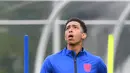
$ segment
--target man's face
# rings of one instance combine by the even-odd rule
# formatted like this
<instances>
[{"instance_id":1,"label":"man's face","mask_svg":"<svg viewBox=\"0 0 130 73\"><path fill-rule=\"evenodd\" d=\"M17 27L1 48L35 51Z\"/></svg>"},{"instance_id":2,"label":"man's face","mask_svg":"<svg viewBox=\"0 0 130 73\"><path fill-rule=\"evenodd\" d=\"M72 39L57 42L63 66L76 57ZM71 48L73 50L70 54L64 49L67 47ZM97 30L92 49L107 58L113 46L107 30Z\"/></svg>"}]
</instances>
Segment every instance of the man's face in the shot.
<instances>
[{"instance_id":1,"label":"man's face","mask_svg":"<svg viewBox=\"0 0 130 73\"><path fill-rule=\"evenodd\" d=\"M86 38L86 37L83 36L87 34L83 33L83 31L82 27L81 27L79 22L73 21L72 21L70 22L66 25L65 36L65 40L67 41L67 45L68 44L74 45L79 43L83 41L82 40Z\"/></svg>"}]
</instances>

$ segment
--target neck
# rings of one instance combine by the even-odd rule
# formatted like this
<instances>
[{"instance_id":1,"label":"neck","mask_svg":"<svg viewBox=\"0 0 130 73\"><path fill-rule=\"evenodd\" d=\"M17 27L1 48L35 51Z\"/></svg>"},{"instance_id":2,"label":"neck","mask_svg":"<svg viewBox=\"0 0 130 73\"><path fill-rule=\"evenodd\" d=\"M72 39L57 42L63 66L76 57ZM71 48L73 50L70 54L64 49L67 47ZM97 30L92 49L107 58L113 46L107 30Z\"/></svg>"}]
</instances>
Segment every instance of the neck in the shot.
<instances>
[{"instance_id":1,"label":"neck","mask_svg":"<svg viewBox=\"0 0 130 73\"><path fill-rule=\"evenodd\" d=\"M77 55L82 49L82 43L80 43L75 45L69 44L67 44L67 49L75 51Z\"/></svg>"}]
</instances>

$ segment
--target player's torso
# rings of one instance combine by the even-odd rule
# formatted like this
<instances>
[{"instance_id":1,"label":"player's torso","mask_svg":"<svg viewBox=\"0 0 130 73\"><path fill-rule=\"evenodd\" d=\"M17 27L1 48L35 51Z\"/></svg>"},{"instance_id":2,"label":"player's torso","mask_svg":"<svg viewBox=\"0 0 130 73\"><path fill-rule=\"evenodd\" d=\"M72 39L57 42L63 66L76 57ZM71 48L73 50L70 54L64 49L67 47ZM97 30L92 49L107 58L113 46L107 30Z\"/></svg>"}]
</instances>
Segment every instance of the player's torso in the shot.
<instances>
[{"instance_id":1,"label":"player's torso","mask_svg":"<svg viewBox=\"0 0 130 73\"><path fill-rule=\"evenodd\" d=\"M74 59L68 56L61 56L60 58L56 58L52 63L53 69L54 71L52 72L57 73L97 73L97 69L96 62L94 60L90 60L83 56L84 57L77 57L74 63Z\"/></svg>"}]
</instances>

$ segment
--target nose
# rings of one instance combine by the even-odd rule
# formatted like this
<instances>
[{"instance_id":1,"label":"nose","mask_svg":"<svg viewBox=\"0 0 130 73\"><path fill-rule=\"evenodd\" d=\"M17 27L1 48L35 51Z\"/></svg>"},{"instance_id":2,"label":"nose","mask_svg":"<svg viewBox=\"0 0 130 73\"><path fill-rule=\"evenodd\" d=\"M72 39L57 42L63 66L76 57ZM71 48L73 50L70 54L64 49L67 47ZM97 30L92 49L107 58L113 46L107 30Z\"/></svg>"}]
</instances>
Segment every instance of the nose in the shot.
<instances>
[{"instance_id":1,"label":"nose","mask_svg":"<svg viewBox=\"0 0 130 73\"><path fill-rule=\"evenodd\" d=\"M73 29L71 27L69 30L69 33L72 33L73 31Z\"/></svg>"}]
</instances>

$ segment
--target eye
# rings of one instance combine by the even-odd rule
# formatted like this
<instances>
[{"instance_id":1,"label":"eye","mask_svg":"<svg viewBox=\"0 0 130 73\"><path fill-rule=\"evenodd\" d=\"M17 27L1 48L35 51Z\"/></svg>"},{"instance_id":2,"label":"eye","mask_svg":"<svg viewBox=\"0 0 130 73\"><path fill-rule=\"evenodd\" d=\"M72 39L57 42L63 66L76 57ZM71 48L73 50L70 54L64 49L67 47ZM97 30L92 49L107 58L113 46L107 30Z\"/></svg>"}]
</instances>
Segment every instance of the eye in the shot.
<instances>
[{"instance_id":1,"label":"eye","mask_svg":"<svg viewBox=\"0 0 130 73\"><path fill-rule=\"evenodd\" d=\"M68 28L70 27L66 27L66 30L70 29Z\"/></svg>"},{"instance_id":2,"label":"eye","mask_svg":"<svg viewBox=\"0 0 130 73\"><path fill-rule=\"evenodd\" d=\"M78 28L76 26L73 28Z\"/></svg>"}]
</instances>

